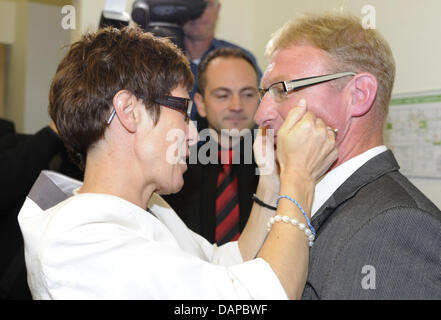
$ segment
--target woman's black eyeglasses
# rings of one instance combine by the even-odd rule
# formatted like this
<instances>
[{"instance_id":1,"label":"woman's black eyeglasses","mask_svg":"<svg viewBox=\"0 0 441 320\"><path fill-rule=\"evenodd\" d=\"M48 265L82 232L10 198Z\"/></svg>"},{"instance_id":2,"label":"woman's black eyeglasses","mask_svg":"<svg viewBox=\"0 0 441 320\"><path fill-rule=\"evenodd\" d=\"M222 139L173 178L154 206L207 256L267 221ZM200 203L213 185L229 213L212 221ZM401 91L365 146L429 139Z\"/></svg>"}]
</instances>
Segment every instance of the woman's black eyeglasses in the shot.
<instances>
[{"instance_id":1,"label":"woman's black eyeglasses","mask_svg":"<svg viewBox=\"0 0 441 320\"><path fill-rule=\"evenodd\" d=\"M184 114L185 118L185 122L189 122L190 117L193 104L193 102L191 99L179 97L171 96L166 96L164 97L155 99L155 102L165 107L167 107L180 112ZM116 109L115 111L114 107L107 121L108 126L109 125L113 119L116 113Z\"/></svg>"}]
</instances>

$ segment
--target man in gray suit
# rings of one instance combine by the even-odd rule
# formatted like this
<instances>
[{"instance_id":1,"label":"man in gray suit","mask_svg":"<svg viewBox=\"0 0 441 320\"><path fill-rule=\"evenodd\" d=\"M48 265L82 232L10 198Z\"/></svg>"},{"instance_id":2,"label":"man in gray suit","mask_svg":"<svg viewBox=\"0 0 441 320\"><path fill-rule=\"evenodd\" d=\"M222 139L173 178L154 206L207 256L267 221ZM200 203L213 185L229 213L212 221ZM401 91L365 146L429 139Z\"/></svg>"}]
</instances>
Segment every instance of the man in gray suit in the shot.
<instances>
[{"instance_id":1,"label":"man in gray suit","mask_svg":"<svg viewBox=\"0 0 441 320\"><path fill-rule=\"evenodd\" d=\"M270 62L262 79L261 103L256 116L256 123L274 129L276 133L290 109L302 98L306 99L308 109L324 120L328 126L335 128L339 157L317 186L312 211L312 224L318 233L310 254L309 273L303 299L441 299L441 212L399 172L399 167L391 151L383 145L383 125L387 112L395 76L395 63L389 45L376 30L364 29L356 17L340 14L323 14L309 16L287 24L274 35L267 48L267 52Z\"/></svg>"}]
</instances>

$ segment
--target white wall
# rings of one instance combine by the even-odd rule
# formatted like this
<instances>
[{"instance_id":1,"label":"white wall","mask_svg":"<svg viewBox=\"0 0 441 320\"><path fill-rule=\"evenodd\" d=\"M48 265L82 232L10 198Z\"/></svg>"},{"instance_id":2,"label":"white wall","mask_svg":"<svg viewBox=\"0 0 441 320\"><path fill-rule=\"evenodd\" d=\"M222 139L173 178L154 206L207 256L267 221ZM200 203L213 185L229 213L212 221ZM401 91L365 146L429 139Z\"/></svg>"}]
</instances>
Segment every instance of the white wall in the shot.
<instances>
[{"instance_id":1,"label":"white wall","mask_svg":"<svg viewBox=\"0 0 441 320\"><path fill-rule=\"evenodd\" d=\"M23 128L25 92L26 72L27 39L28 21L28 5L26 1L21 1L14 3L14 12L9 13L14 15L12 24L2 31L10 33L13 40L9 47L9 56L6 68L5 99L5 117L15 122L16 129L21 132Z\"/></svg>"},{"instance_id":2,"label":"white wall","mask_svg":"<svg viewBox=\"0 0 441 320\"><path fill-rule=\"evenodd\" d=\"M104 8L107 0L78 0L79 6L79 10L77 10L80 17L80 23L81 33L90 32L97 30L102 11Z\"/></svg>"},{"instance_id":3,"label":"white wall","mask_svg":"<svg viewBox=\"0 0 441 320\"><path fill-rule=\"evenodd\" d=\"M67 51L65 47L69 45L71 40L71 34L69 30L64 30L61 26L61 7L34 3L30 2L29 7L28 33L27 44L27 56L26 60L27 72L25 87L25 103L24 132L33 133L39 130L43 127L49 124L50 119L48 115L48 95L51 81L56 71L58 64Z\"/></svg>"},{"instance_id":4,"label":"white wall","mask_svg":"<svg viewBox=\"0 0 441 320\"><path fill-rule=\"evenodd\" d=\"M63 54L60 48L70 44L71 38L71 30L64 30L61 26L61 7L54 5L48 5L30 1L8 1L0 0L0 42L5 41L10 44L8 64L6 68L5 109L5 117L15 122L17 132L34 133L49 124L48 107L48 95L50 83Z\"/></svg>"},{"instance_id":5,"label":"white wall","mask_svg":"<svg viewBox=\"0 0 441 320\"><path fill-rule=\"evenodd\" d=\"M16 4L13 2L0 2L0 43L6 44L10 44L14 43L15 29Z\"/></svg>"}]
</instances>

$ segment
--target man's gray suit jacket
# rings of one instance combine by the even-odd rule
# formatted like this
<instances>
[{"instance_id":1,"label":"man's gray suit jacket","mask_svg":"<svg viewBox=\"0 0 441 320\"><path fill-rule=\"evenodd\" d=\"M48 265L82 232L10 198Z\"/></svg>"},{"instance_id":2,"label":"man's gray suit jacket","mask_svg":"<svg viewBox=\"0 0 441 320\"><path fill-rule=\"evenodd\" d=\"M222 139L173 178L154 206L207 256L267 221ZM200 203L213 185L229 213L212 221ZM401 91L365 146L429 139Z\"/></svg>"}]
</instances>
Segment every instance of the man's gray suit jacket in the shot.
<instances>
[{"instance_id":1,"label":"man's gray suit jacket","mask_svg":"<svg viewBox=\"0 0 441 320\"><path fill-rule=\"evenodd\" d=\"M316 240L310 251L309 272L305 289L303 295L303 299L441 299L441 211L399 172L399 166L390 150L373 158L356 171L351 177L342 184L313 217L312 224L317 232Z\"/></svg>"}]
</instances>

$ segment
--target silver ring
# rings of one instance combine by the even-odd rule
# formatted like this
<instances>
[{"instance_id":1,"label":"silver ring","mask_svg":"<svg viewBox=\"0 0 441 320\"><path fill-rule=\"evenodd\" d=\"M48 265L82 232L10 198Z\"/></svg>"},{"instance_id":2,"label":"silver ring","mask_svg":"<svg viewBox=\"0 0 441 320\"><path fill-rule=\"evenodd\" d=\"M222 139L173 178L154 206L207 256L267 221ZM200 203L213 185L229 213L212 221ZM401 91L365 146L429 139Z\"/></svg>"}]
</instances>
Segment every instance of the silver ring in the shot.
<instances>
[{"instance_id":1,"label":"silver ring","mask_svg":"<svg viewBox=\"0 0 441 320\"><path fill-rule=\"evenodd\" d=\"M337 136L338 130L337 128L333 129L334 128L328 128L328 131L332 132L336 135L334 136Z\"/></svg>"}]
</instances>

